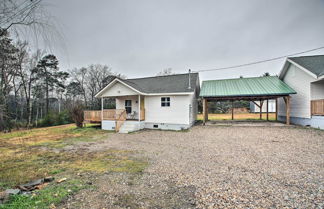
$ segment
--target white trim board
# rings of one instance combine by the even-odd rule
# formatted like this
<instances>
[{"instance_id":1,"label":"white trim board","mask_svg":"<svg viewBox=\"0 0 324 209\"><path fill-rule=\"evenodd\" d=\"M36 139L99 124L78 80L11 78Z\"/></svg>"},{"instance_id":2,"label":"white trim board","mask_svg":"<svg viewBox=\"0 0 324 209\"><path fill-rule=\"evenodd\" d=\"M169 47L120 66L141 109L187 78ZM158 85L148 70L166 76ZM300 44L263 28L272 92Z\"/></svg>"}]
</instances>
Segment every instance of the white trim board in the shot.
<instances>
[{"instance_id":1,"label":"white trim board","mask_svg":"<svg viewBox=\"0 0 324 209\"><path fill-rule=\"evenodd\" d=\"M307 69L295 62L288 58L287 58L283 67L281 71L280 70L279 78L282 79L285 75L289 66L289 64L292 64L296 66L300 69L302 70L311 76L316 79L319 79L323 76L319 77L318 77L313 73Z\"/></svg>"}]
</instances>

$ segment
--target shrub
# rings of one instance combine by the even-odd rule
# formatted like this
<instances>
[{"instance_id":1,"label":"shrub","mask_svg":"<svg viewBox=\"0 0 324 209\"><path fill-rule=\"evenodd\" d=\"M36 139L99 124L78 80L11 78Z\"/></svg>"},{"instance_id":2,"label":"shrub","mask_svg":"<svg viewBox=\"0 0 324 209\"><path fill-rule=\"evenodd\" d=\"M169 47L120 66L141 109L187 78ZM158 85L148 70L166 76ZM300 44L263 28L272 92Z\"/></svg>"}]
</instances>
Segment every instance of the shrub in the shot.
<instances>
[{"instance_id":1,"label":"shrub","mask_svg":"<svg viewBox=\"0 0 324 209\"><path fill-rule=\"evenodd\" d=\"M72 118L75 123L77 127L82 128L83 126L84 117L83 110L83 105L79 104L75 104L77 105L72 106L69 111L70 113L71 118Z\"/></svg>"},{"instance_id":2,"label":"shrub","mask_svg":"<svg viewBox=\"0 0 324 209\"><path fill-rule=\"evenodd\" d=\"M39 127L45 127L49 126L62 125L70 123L74 122L73 121L70 116L68 112L67 111L63 111L59 113L57 113L51 112L46 115L43 119L38 120L37 125Z\"/></svg>"}]
</instances>

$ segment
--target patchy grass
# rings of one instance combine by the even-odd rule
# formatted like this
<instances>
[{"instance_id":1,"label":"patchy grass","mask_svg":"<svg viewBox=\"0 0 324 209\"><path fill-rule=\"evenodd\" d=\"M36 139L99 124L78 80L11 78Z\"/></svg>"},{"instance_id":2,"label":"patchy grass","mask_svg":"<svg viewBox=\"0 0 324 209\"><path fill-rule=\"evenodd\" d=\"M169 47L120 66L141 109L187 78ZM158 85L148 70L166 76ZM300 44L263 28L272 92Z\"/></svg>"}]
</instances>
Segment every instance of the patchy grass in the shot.
<instances>
[{"instance_id":1,"label":"patchy grass","mask_svg":"<svg viewBox=\"0 0 324 209\"><path fill-rule=\"evenodd\" d=\"M260 116L259 113L235 113L234 116L234 120L260 120ZM231 120L232 115L230 114L208 114L208 119L211 120ZM275 120L275 113L269 113L269 120ZM197 120L203 120L203 116L202 114L198 114L197 116ZM266 113L262 113L262 119L265 120L266 120Z\"/></svg>"},{"instance_id":2,"label":"patchy grass","mask_svg":"<svg viewBox=\"0 0 324 209\"><path fill-rule=\"evenodd\" d=\"M31 146L44 145L65 143L68 144L75 141L93 141L97 137L91 137L95 134L97 136L107 134L108 131L101 130L99 126L94 125L83 128L78 128L73 124L68 124L70 125L65 125L45 128L41 128L21 131L17 131L10 133L5 133L0 134L0 147L15 147L15 145L20 146Z\"/></svg>"},{"instance_id":3,"label":"patchy grass","mask_svg":"<svg viewBox=\"0 0 324 209\"><path fill-rule=\"evenodd\" d=\"M134 153L130 151L118 150L91 151L77 147L72 151L65 151L64 147L70 145L75 145L82 142L92 142L108 139L107 131L102 130L96 126L89 126L85 128L77 128L73 125L65 125L55 127L27 130L5 134L0 134L0 191L8 188L12 188L17 185L50 175L57 176L67 175L76 176L76 173L89 172L91 173L116 172L141 173L147 165L147 160L139 159L134 157ZM73 181L69 181L63 184L57 184L51 185L42 190L35 197L16 195L9 202L1 206L0 208L46 208L53 204L57 204L63 200L66 196L76 192L84 187L78 182ZM60 195L52 195L56 193ZM67 192L68 190L73 192Z\"/></svg>"},{"instance_id":4,"label":"patchy grass","mask_svg":"<svg viewBox=\"0 0 324 209\"><path fill-rule=\"evenodd\" d=\"M11 197L9 202L0 206L0 209L7 209L36 208L47 208L51 207L54 208L58 204L64 200L70 195L76 194L79 190L84 189L90 187L90 186L86 184L80 179L74 180L68 180L59 184L53 184L48 186L43 189L38 191L32 195L28 196L20 195L15 195Z\"/></svg>"},{"instance_id":5,"label":"patchy grass","mask_svg":"<svg viewBox=\"0 0 324 209\"><path fill-rule=\"evenodd\" d=\"M132 194L123 194L118 197L118 199L114 204L123 208L140 208L140 206L137 201L136 196Z\"/></svg>"}]
</instances>

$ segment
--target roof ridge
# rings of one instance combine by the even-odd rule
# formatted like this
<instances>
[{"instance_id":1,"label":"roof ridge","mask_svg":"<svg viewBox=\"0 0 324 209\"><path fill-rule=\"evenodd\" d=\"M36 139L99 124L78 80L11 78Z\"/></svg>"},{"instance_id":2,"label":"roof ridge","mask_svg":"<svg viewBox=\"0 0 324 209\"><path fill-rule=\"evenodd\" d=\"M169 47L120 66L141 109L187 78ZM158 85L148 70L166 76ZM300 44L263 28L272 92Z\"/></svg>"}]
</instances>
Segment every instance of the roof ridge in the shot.
<instances>
[{"instance_id":1,"label":"roof ridge","mask_svg":"<svg viewBox=\"0 0 324 209\"><path fill-rule=\"evenodd\" d=\"M309 57L313 57L324 56L324 54L320 55L311 55L301 56L287 57L288 59L291 58L296 58Z\"/></svg>"},{"instance_id":2,"label":"roof ridge","mask_svg":"<svg viewBox=\"0 0 324 209\"><path fill-rule=\"evenodd\" d=\"M154 76L144 77L136 78L124 79L127 80L134 80L138 79L153 78L164 77L175 76L184 75L188 75L189 73L181 73L179 74L164 75ZM194 72L191 73L189 74L200 74L197 72L192 73Z\"/></svg>"},{"instance_id":3,"label":"roof ridge","mask_svg":"<svg viewBox=\"0 0 324 209\"><path fill-rule=\"evenodd\" d=\"M268 77L279 77L275 75L271 75L269 76L262 76L256 77L258 76L254 77L250 77L236 78L223 79L209 80L205 80L201 82L216 81L231 80L247 79L259 78Z\"/></svg>"}]
</instances>

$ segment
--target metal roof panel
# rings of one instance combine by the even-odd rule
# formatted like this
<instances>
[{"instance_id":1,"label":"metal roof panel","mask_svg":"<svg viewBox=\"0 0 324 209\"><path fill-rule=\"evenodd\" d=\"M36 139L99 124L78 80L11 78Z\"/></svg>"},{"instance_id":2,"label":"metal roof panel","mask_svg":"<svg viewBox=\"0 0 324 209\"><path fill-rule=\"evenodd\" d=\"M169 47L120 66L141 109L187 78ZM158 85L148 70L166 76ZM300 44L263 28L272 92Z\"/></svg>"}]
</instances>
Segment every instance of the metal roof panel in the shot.
<instances>
[{"instance_id":1,"label":"metal roof panel","mask_svg":"<svg viewBox=\"0 0 324 209\"><path fill-rule=\"evenodd\" d=\"M219 97L242 96L253 96L276 95L284 95L295 94L296 92L290 87L276 76L267 76L263 77L242 78L234 79L213 80L203 81L202 86L200 93L200 97Z\"/></svg>"}]
</instances>

